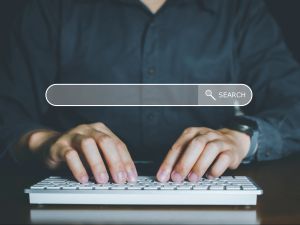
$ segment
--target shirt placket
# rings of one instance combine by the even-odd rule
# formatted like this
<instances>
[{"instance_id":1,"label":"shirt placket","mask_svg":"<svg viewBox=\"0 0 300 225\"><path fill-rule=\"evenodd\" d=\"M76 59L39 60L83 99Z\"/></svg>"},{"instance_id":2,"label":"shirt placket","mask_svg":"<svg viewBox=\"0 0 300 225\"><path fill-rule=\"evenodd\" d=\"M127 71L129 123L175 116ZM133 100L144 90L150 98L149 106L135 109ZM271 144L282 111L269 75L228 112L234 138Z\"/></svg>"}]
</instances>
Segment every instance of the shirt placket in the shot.
<instances>
[{"instance_id":1,"label":"shirt placket","mask_svg":"<svg viewBox=\"0 0 300 225\"><path fill-rule=\"evenodd\" d=\"M158 32L157 25L155 17L152 17L145 31L144 37L142 57L142 82L145 84L152 84L159 83L158 70L158 63L157 65L158 59L157 57L158 53ZM141 111L142 113L142 140L143 148L146 152L145 156L149 156L151 149L151 144L153 139L156 135L156 130L158 126L159 121L159 108L153 107L143 107ZM142 99L146 99L151 101L151 96L155 96L155 93L151 93L151 89L147 88L141 91Z\"/></svg>"}]
</instances>

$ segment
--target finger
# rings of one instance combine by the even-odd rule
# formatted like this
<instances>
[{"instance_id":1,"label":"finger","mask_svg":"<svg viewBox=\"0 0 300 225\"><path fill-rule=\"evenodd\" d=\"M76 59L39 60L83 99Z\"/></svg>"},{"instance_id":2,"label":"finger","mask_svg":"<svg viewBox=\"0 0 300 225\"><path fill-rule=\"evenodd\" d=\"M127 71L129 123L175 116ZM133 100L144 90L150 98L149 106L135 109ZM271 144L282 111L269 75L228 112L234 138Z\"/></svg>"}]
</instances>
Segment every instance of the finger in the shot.
<instances>
[{"instance_id":1,"label":"finger","mask_svg":"<svg viewBox=\"0 0 300 225\"><path fill-rule=\"evenodd\" d=\"M120 157L117 145L116 139L115 139L108 135L103 133L98 132L94 132L93 134L94 138L95 139L97 144L101 150L108 166L110 172L114 181L117 183L125 183L127 178L127 174L124 167L121 157Z\"/></svg>"},{"instance_id":2,"label":"finger","mask_svg":"<svg viewBox=\"0 0 300 225\"><path fill-rule=\"evenodd\" d=\"M221 153L218 157L216 161L213 165L209 170L208 174L208 178L212 178L221 176L226 170L229 166L231 162L232 158L230 152L228 151Z\"/></svg>"},{"instance_id":3,"label":"finger","mask_svg":"<svg viewBox=\"0 0 300 225\"><path fill-rule=\"evenodd\" d=\"M161 182L165 182L169 180L172 171L185 146L186 146L188 142L192 140L192 139L196 134L196 130L188 129L186 129L177 140L169 151L158 171L157 175L157 179Z\"/></svg>"},{"instance_id":4,"label":"finger","mask_svg":"<svg viewBox=\"0 0 300 225\"><path fill-rule=\"evenodd\" d=\"M82 183L84 183L88 182L88 175L84 167L76 150L70 147L66 147L61 150L61 154L63 155L67 165L71 171L76 180L77 180Z\"/></svg>"},{"instance_id":5,"label":"finger","mask_svg":"<svg viewBox=\"0 0 300 225\"><path fill-rule=\"evenodd\" d=\"M181 157L177 163L171 175L171 179L176 182L180 182L183 181L199 157L205 146L207 141L204 136L199 136L195 138L194 138L188 146L186 150Z\"/></svg>"},{"instance_id":6,"label":"finger","mask_svg":"<svg viewBox=\"0 0 300 225\"><path fill-rule=\"evenodd\" d=\"M123 163L125 170L127 174L127 181L130 182L136 182L137 180L138 174L134 163L131 157L126 145L120 140L117 140L117 148L119 152L119 154Z\"/></svg>"},{"instance_id":7,"label":"finger","mask_svg":"<svg viewBox=\"0 0 300 225\"><path fill-rule=\"evenodd\" d=\"M184 130L184 131L174 144L164 160L157 174L157 179L162 182L164 182L170 179L170 176L173 169L176 163L180 157L183 151L191 140L196 136L199 135L204 135L208 133L210 133L214 130L205 127L201 127L199 128L195 127L191 127Z\"/></svg>"},{"instance_id":8,"label":"finger","mask_svg":"<svg viewBox=\"0 0 300 225\"><path fill-rule=\"evenodd\" d=\"M171 177L173 181L180 182L184 180L191 170L198 159L203 150L208 142L215 137L207 134L197 136L190 142L186 149L186 150L181 157L178 162L177 162L173 172L172 171Z\"/></svg>"},{"instance_id":9,"label":"finger","mask_svg":"<svg viewBox=\"0 0 300 225\"><path fill-rule=\"evenodd\" d=\"M105 165L103 161L96 143L92 137L90 137L83 135L75 135L73 141L76 147L80 149L84 156L91 169L97 183L107 183L109 179L109 178Z\"/></svg>"},{"instance_id":10,"label":"finger","mask_svg":"<svg viewBox=\"0 0 300 225\"><path fill-rule=\"evenodd\" d=\"M193 167L190 174L189 174L188 178L191 182L195 182L197 181L204 175L207 170L215 160L218 155L223 151L227 150L231 147L224 141L217 140L217 141L208 142L199 158Z\"/></svg>"},{"instance_id":11,"label":"finger","mask_svg":"<svg viewBox=\"0 0 300 225\"><path fill-rule=\"evenodd\" d=\"M91 126L96 130L104 133L115 138L117 143L116 143L119 154L123 162L127 175L127 180L130 182L134 182L137 180L137 176L138 176L136 168L128 150L126 145L120 140L118 136L113 133L106 125L100 122L96 123L91 124Z\"/></svg>"}]
</instances>

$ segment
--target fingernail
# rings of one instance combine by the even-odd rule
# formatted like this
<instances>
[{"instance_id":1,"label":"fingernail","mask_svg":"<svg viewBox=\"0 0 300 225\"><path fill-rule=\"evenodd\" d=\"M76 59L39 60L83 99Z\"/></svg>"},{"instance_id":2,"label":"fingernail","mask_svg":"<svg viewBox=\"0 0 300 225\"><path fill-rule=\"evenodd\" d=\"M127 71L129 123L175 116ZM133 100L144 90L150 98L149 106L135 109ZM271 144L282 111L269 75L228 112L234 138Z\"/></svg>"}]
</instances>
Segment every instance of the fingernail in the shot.
<instances>
[{"instance_id":1,"label":"fingernail","mask_svg":"<svg viewBox=\"0 0 300 225\"><path fill-rule=\"evenodd\" d=\"M81 177L80 180L81 183L87 183L89 179L88 176L85 175Z\"/></svg>"},{"instance_id":2,"label":"fingernail","mask_svg":"<svg viewBox=\"0 0 300 225\"><path fill-rule=\"evenodd\" d=\"M214 177L210 175L206 174L207 179L211 180L215 178Z\"/></svg>"},{"instance_id":3,"label":"fingernail","mask_svg":"<svg viewBox=\"0 0 300 225\"><path fill-rule=\"evenodd\" d=\"M130 170L129 172L128 170L127 177L128 182L136 182L137 178L137 174L135 170Z\"/></svg>"},{"instance_id":4,"label":"fingernail","mask_svg":"<svg viewBox=\"0 0 300 225\"><path fill-rule=\"evenodd\" d=\"M101 174L97 175L97 182L100 183L107 183L109 179L108 175L105 173L99 173Z\"/></svg>"},{"instance_id":5,"label":"fingernail","mask_svg":"<svg viewBox=\"0 0 300 225\"><path fill-rule=\"evenodd\" d=\"M171 176L173 181L176 182L180 182L184 179L183 178L178 172L174 171L173 171Z\"/></svg>"},{"instance_id":6,"label":"fingernail","mask_svg":"<svg viewBox=\"0 0 300 225\"><path fill-rule=\"evenodd\" d=\"M197 182L199 180L199 176L193 172L191 172L188 177L189 181L192 182Z\"/></svg>"},{"instance_id":7,"label":"fingernail","mask_svg":"<svg viewBox=\"0 0 300 225\"><path fill-rule=\"evenodd\" d=\"M165 182L169 180L168 174L166 170L161 170L163 171L159 171L157 175L158 180L161 182Z\"/></svg>"},{"instance_id":8,"label":"fingernail","mask_svg":"<svg viewBox=\"0 0 300 225\"><path fill-rule=\"evenodd\" d=\"M127 176L125 172L123 171L121 171L117 173L117 182L120 183L124 183L126 179L126 175Z\"/></svg>"}]
</instances>

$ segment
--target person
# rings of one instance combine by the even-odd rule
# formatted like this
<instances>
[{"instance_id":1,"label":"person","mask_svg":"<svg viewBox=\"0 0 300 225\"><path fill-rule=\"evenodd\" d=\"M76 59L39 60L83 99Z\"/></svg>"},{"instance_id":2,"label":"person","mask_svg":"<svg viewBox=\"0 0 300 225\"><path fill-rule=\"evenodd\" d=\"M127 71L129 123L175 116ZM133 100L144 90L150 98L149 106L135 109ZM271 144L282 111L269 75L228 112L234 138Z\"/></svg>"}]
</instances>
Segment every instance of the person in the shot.
<instances>
[{"instance_id":1,"label":"person","mask_svg":"<svg viewBox=\"0 0 300 225\"><path fill-rule=\"evenodd\" d=\"M111 175L115 183L134 182L138 176L134 160L145 160L158 162L157 180L164 182L170 180L178 182L188 179L195 182L205 175L209 178L221 176L227 169L235 169L243 162L274 160L299 151L298 144L300 140L300 121L298 117L300 110L300 67L288 51L278 27L261 0L201 0L62 0L34 0L29 2L14 26L7 54L1 68L0 109L0 144L2 155L8 153L18 163L44 162L50 169L56 169L65 163L78 181L84 183L88 181L90 169L97 183L106 183ZM236 112L233 107L200 107L196 108L180 107L100 107L96 108L72 107L52 107L47 104L44 95L46 88L53 83L237 83L245 83L252 88L254 95L252 103Z\"/></svg>"}]
</instances>

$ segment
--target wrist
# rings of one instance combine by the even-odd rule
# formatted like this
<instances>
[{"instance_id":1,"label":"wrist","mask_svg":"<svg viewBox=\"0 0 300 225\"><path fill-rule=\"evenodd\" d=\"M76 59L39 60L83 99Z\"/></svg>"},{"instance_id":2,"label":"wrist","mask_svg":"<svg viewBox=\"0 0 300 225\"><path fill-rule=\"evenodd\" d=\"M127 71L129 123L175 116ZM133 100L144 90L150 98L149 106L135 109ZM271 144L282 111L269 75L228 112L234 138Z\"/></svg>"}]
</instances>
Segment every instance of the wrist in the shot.
<instances>
[{"instance_id":1,"label":"wrist","mask_svg":"<svg viewBox=\"0 0 300 225\"><path fill-rule=\"evenodd\" d=\"M31 132L26 135L25 139L27 139L27 146L30 151L34 153L37 152L45 146L45 144L54 139L58 137L60 134L59 132L51 130L37 130Z\"/></svg>"},{"instance_id":2,"label":"wrist","mask_svg":"<svg viewBox=\"0 0 300 225\"><path fill-rule=\"evenodd\" d=\"M248 117L244 116L237 116L231 121L226 125L229 129L237 131L249 136L250 140L249 146L247 152L247 153L243 158L243 162L246 163L253 161L256 157L256 154L258 146L258 126L256 121Z\"/></svg>"},{"instance_id":3,"label":"wrist","mask_svg":"<svg viewBox=\"0 0 300 225\"><path fill-rule=\"evenodd\" d=\"M240 143L243 154L242 155L242 159L244 159L248 154L250 149L251 143L251 138L248 134L240 132L238 132L240 136Z\"/></svg>"},{"instance_id":4,"label":"wrist","mask_svg":"<svg viewBox=\"0 0 300 225\"><path fill-rule=\"evenodd\" d=\"M246 164L251 162L256 159L256 155L258 147L258 133L259 135L258 131L255 131L251 137L250 145L249 150L246 156L245 158L244 156L243 163L245 163Z\"/></svg>"},{"instance_id":5,"label":"wrist","mask_svg":"<svg viewBox=\"0 0 300 225\"><path fill-rule=\"evenodd\" d=\"M232 136L235 141L236 145L238 149L241 154L240 153L241 159L241 160L245 158L248 154L250 149L251 143L251 137L247 134L239 131L233 130L231 130Z\"/></svg>"}]
</instances>

